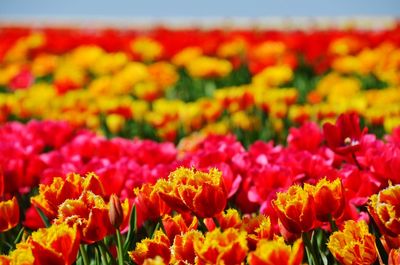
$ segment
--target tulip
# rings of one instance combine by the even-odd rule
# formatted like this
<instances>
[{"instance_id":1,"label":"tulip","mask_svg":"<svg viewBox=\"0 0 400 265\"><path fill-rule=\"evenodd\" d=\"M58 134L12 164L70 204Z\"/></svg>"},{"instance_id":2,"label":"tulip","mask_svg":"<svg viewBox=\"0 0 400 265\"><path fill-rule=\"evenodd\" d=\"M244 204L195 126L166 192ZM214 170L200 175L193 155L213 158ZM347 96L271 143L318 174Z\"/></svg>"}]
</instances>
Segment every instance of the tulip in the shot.
<instances>
[{"instance_id":1,"label":"tulip","mask_svg":"<svg viewBox=\"0 0 400 265\"><path fill-rule=\"evenodd\" d=\"M368 206L368 210L370 214L374 220L387 244L391 248L400 248L400 212L398 208L400 201L400 185L394 185L382 190L377 194L372 195L369 202Z\"/></svg>"},{"instance_id":2,"label":"tulip","mask_svg":"<svg viewBox=\"0 0 400 265\"><path fill-rule=\"evenodd\" d=\"M400 249L392 249L389 254L389 258L388 263L390 265L400 265Z\"/></svg>"},{"instance_id":3,"label":"tulip","mask_svg":"<svg viewBox=\"0 0 400 265\"><path fill-rule=\"evenodd\" d=\"M138 215L138 226L140 226L147 220L154 220L152 221L158 220L161 216L170 212L170 209L166 203L162 200L160 195L157 191L153 185L147 183L138 188L134 188L134 192L136 196L134 203L136 207Z\"/></svg>"},{"instance_id":4,"label":"tulip","mask_svg":"<svg viewBox=\"0 0 400 265\"><path fill-rule=\"evenodd\" d=\"M90 191L84 191L78 199L68 199L59 206L58 213L58 217L55 221L56 224L65 223L72 227L76 225L83 241L90 244L97 241L101 240L106 236L112 234L114 230L109 218L109 208L102 197L96 195Z\"/></svg>"},{"instance_id":5,"label":"tulip","mask_svg":"<svg viewBox=\"0 0 400 265\"><path fill-rule=\"evenodd\" d=\"M233 228L229 228L222 233L219 229L215 229L212 231L205 234L204 240L200 239L194 241L194 249L197 256L199 260L199 264L241 264L246 257L248 251L247 240L246 242L247 233Z\"/></svg>"},{"instance_id":6,"label":"tulip","mask_svg":"<svg viewBox=\"0 0 400 265\"><path fill-rule=\"evenodd\" d=\"M255 249L256 246L259 241L263 239L271 240L272 239L274 234L272 230L273 229L270 218L265 216L261 214L258 215L253 217L245 216L243 218L242 222L241 229L247 232L247 238L248 244L250 249Z\"/></svg>"},{"instance_id":7,"label":"tulip","mask_svg":"<svg viewBox=\"0 0 400 265\"><path fill-rule=\"evenodd\" d=\"M32 250L30 244L26 242L22 242L22 243L17 244L16 249L11 252L8 256L2 255L0 255L0 264L5 265L35 265L35 258L33 255ZM40 263L37 264L41 265Z\"/></svg>"},{"instance_id":8,"label":"tulip","mask_svg":"<svg viewBox=\"0 0 400 265\"><path fill-rule=\"evenodd\" d=\"M75 263L79 247L80 241L79 233L76 226L70 227L66 224L62 224L58 225L54 224L48 228L42 228L35 232L24 242L17 244L16 249L11 252L8 256L0 256L0 264L21 265L45 265L49 264L56 265L70 265Z\"/></svg>"},{"instance_id":9,"label":"tulip","mask_svg":"<svg viewBox=\"0 0 400 265\"><path fill-rule=\"evenodd\" d=\"M162 44L153 39L145 37L138 37L138 38L132 41L131 46L132 51L138 55L139 55L140 59L144 61L145 62L152 61L161 56L163 52L163 48Z\"/></svg>"},{"instance_id":10,"label":"tulip","mask_svg":"<svg viewBox=\"0 0 400 265\"><path fill-rule=\"evenodd\" d=\"M374 263L377 258L377 252L375 244L375 237L368 232L368 224L364 221L360 221L358 222L351 220L345 222L343 231L334 232L329 238L327 246L330 251L339 262L344 265L363 264L370 264Z\"/></svg>"},{"instance_id":11,"label":"tulip","mask_svg":"<svg viewBox=\"0 0 400 265\"><path fill-rule=\"evenodd\" d=\"M370 201L368 205L368 209L374 220L384 235L388 235L393 237L397 237L400 233L400 210L397 208L400 203L400 185L394 185L382 190L377 194L375 194L370 197Z\"/></svg>"},{"instance_id":12,"label":"tulip","mask_svg":"<svg viewBox=\"0 0 400 265\"><path fill-rule=\"evenodd\" d=\"M307 150L311 152L317 151L321 144L323 136L319 127L315 123L307 122L298 128L294 127L290 128L288 137L287 138L288 146L296 150Z\"/></svg>"},{"instance_id":13,"label":"tulip","mask_svg":"<svg viewBox=\"0 0 400 265\"><path fill-rule=\"evenodd\" d=\"M169 264L171 257L170 246L170 242L167 236L161 231L157 230L154 234L152 239L147 238L143 240L137 244L135 250L128 252L129 256L135 263L140 265L143 264L146 259L155 258L159 256L163 259L164 263Z\"/></svg>"},{"instance_id":14,"label":"tulip","mask_svg":"<svg viewBox=\"0 0 400 265\"><path fill-rule=\"evenodd\" d=\"M293 246L286 245L282 237L271 241L264 239L259 242L255 251L249 253L247 260L250 265L271 265L275 264L286 265L298 265L302 264L303 254L303 245L301 239L296 240Z\"/></svg>"},{"instance_id":15,"label":"tulip","mask_svg":"<svg viewBox=\"0 0 400 265\"><path fill-rule=\"evenodd\" d=\"M118 197L114 194L112 194L110 198L109 205L109 218L111 223L115 228L119 228L123 221L124 217L123 209L120 201Z\"/></svg>"},{"instance_id":16,"label":"tulip","mask_svg":"<svg viewBox=\"0 0 400 265\"><path fill-rule=\"evenodd\" d=\"M304 190L311 194L313 196L316 210L317 219L324 222L329 221L330 217L337 218L341 216L344 210L345 202L344 193L344 189L339 178L331 182L324 178L318 182L315 186L307 184L304 185Z\"/></svg>"},{"instance_id":17,"label":"tulip","mask_svg":"<svg viewBox=\"0 0 400 265\"><path fill-rule=\"evenodd\" d=\"M98 195L104 196L104 190L102 184L99 179L98 176L92 173L88 173L85 178L81 177L79 174L71 173L67 175L65 180L61 178L57 177L53 179L53 182L49 185L39 184L39 194L31 198L31 201L33 205L41 209L49 219L56 218L59 207L65 200L70 199L76 199L80 196L83 191L88 190Z\"/></svg>"},{"instance_id":18,"label":"tulip","mask_svg":"<svg viewBox=\"0 0 400 265\"><path fill-rule=\"evenodd\" d=\"M40 229L32 234L31 240L26 241L31 245L32 253L35 258L35 264L52 264L69 265L75 262L80 243L80 237L76 226L70 227L66 224L62 224L58 225L52 225L51 227L44 229Z\"/></svg>"},{"instance_id":19,"label":"tulip","mask_svg":"<svg viewBox=\"0 0 400 265\"><path fill-rule=\"evenodd\" d=\"M196 230L191 230L187 232L180 235L176 235L173 245L171 249L172 255L172 261L181 263L186 264L194 264L196 256L195 252L194 247L195 242L204 240L204 237L202 233Z\"/></svg>"},{"instance_id":20,"label":"tulip","mask_svg":"<svg viewBox=\"0 0 400 265\"><path fill-rule=\"evenodd\" d=\"M156 185L162 199L174 209L180 211L184 211L188 209L193 212L198 217L203 218L212 217L224 209L227 201L227 196L221 172L216 169L212 169L207 173L185 168L179 168L170 174L168 181L163 180L159 180Z\"/></svg>"},{"instance_id":21,"label":"tulip","mask_svg":"<svg viewBox=\"0 0 400 265\"><path fill-rule=\"evenodd\" d=\"M222 229L220 230L225 230L231 227L234 228L240 228L241 224L242 226L242 221L239 213L236 209L230 208L228 210L217 215L216 218L218 220L219 226Z\"/></svg>"},{"instance_id":22,"label":"tulip","mask_svg":"<svg viewBox=\"0 0 400 265\"><path fill-rule=\"evenodd\" d=\"M0 232L4 232L9 230L13 228L18 224L20 217L20 211L18 203L18 202L15 196L11 200L3 201L0 202Z\"/></svg>"},{"instance_id":23,"label":"tulip","mask_svg":"<svg viewBox=\"0 0 400 265\"><path fill-rule=\"evenodd\" d=\"M362 136L366 133L367 129L361 130L359 126L359 118L357 114L352 113L352 114L341 114L337 120L335 125L326 122L323 126L323 130L325 138L327 142L328 147L332 149L335 152L341 155L352 154L360 149L360 143Z\"/></svg>"},{"instance_id":24,"label":"tulip","mask_svg":"<svg viewBox=\"0 0 400 265\"><path fill-rule=\"evenodd\" d=\"M168 264L164 262L164 260L159 256L154 257L156 258L147 258L145 261L144 259L143 265L166 265Z\"/></svg>"},{"instance_id":25,"label":"tulip","mask_svg":"<svg viewBox=\"0 0 400 265\"><path fill-rule=\"evenodd\" d=\"M277 198L271 202L278 216L279 220L288 232L295 234L298 234L302 232L307 232L314 228L315 224L316 212L314 200L312 196L306 191L297 185L293 185L285 192L277 192Z\"/></svg>"},{"instance_id":26,"label":"tulip","mask_svg":"<svg viewBox=\"0 0 400 265\"><path fill-rule=\"evenodd\" d=\"M190 61L186 66L187 70L192 77L205 78L210 78L223 77L227 75L232 71L232 67L231 63L227 60L220 59L209 57L203 56L199 56Z\"/></svg>"},{"instance_id":27,"label":"tulip","mask_svg":"<svg viewBox=\"0 0 400 265\"><path fill-rule=\"evenodd\" d=\"M0 255L0 264L5 265L10 265L11 263L11 258L7 256L3 255Z\"/></svg>"},{"instance_id":28,"label":"tulip","mask_svg":"<svg viewBox=\"0 0 400 265\"><path fill-rule=\"evenodd\" d=\"M189 220L187 217L185 221L185 218L180 214L178 214L173 217L169 215L165 215L162 219L162 223L166 234L172 243L176 235L179 235L187 232L191 230L196 230L198 226L198 220L195 216L190 218Z\"/></svg>"},{"instance_id":29,"label":"tulip","mask_svg":"<svg viewBox=\"0 0 400 265\"><path fill-rule=\"evenodd\" d=\"M196 47L187 47L178 52L171 60L175 65L181 67L185 66L186 67L190 62L196 58L201 56L202 55L202 51L200 48Z\"/></svg>"}]
</instances>

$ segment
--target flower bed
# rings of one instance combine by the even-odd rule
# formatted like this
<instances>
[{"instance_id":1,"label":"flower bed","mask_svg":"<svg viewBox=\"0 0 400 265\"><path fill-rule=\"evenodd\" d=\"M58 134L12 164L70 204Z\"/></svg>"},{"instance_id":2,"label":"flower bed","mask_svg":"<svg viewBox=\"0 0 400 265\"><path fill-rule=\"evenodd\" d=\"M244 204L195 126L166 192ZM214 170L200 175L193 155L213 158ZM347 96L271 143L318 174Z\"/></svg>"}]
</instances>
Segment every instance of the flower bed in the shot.
<instances>
[{"instance_id":1,"label":"flower bed","mask_svg":"<svg viewBox=\"0 0 400 265\"><path fill-rule=\"evenodd\" d=\"M41 29L2 28L0 32L0 87L1 126L0 131L0 264L304 264L400 264L400 213L399 209L400 175L400 27L376 32L347 30L318 31L186 30L157 29L146 32L127 30L98 30L91 32L74 29Z\"/></svg>"},{"instance_id":2,"label":"flower bed","mask_svg":"<svg viewBox=\"0 0 400 265\"><path fill-rule=\"evenodd\" d=\"M137 137L178 142L181 138L194 132L225 134L231 132L248 145L256 139L284 141L289 127L309 121L323 122L332 119L345 112L357 112L368 127L381 136L400 124L399 113L399 27L378 31L335 30L327 31L259 31L252 30L232 31L215 30L203 31L194 29L180 30L155 29L149 32L108 30L86 31L75 29L45 29L41 31L15 28L4 28L1 32L2 43L0 49L0 88L4 92L0 94L1 121L39 119L63 120L80 127L86 127L109 136Z\"/></svg>"}]
</instances>

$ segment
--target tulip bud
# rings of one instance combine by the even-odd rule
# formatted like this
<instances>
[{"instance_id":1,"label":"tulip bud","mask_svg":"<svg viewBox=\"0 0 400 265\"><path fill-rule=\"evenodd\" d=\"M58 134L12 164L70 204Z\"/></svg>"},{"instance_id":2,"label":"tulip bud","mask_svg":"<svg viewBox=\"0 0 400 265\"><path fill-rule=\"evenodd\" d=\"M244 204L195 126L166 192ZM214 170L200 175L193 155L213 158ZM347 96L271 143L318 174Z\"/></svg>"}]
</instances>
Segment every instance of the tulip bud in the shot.
<instances>
[{"instance_id":1,"label":"tulip bud","mask_svg":"<svg viewBox=\"0 0 400 265\"><path fill-rule=\"evenodd\" d=\"M121 204L119 198L114 194L112 194L110 198L109 205L109 217L111 224L116 228L120 228L118 227L122 224L123 218L123 212Z\"/></svg>"},{"instance_id":2,"label":"tulip bud","mask_svg":"<svg viewBox=\"0 0 400 265\"><path fill-rule=\"evenodd\" d=\"M13 228L18 224L20 217L20 211L18 203L18 202L15 196L11 199L6 201L1 201L0 204L0 233L3 232L7 231Z\"/></svg>"}]
</instances>

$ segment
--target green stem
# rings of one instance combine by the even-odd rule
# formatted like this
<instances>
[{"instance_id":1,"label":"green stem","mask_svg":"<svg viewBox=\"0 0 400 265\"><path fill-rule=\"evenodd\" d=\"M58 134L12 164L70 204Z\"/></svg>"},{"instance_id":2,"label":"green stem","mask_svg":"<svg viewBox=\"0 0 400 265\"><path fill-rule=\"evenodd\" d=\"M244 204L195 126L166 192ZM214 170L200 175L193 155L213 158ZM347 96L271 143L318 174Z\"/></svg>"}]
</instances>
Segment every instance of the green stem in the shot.
<instances>
[{"instance_id":1,"label":"green stem","mask_svg":"<svg viewBox=\"0 0 400 265\"><path fill-rule=\"evenodd\" d=\"M98 249L100 253L103 264L108 264L108 261L107 256L104 249L103 250L103 245L102 247L101 243L98 244ZM100 242L102 242L101 240Z\"/></svg>"},{"instance_id":2,"label":"green stem","mask_svg":"<svg viewBox=\"0 0 400 265\"><path fill-rule=\"evenodd\" d=\"M24 233L25 229L23 226L18 233L18 234L15 239L13 243L14 245L14 246L20 242Z\"/></svg>"},{"instance_id":3,"label":"green stem","mask_svg":"<svg viewBox=\"0 0 400 265\"><path fill-rule=\"evenodd\" d=\"M81 244L80 247L80 254L81 254L84 265L88 265L90 264L86 249L85 249L84 245Z\"/></svg>"},{"instance_id":4,"label":"green stem","mask_svg":"<svg viewBox=\"0 0 400 265\"><path fill-rule=\"evenodd\" d=\"M122 237L119 229L117 227L116 232L117 238L117 242L118 250L117 248L118 256L118 265L124 265L123 247L122 241Z\"/></svg>"},{"instance_id":5,"label":"green stem","mask_svg":"<svg viewBox=\"0 0 400 265\"><path fill-rule=\"evenodd\" d=\"M157 222L155 225L150 237L151 238L153 238L156 231L159 230L161 225L160 226L160 222Z\"/></svg>"},{"instance_id":6,"label":"green stem","mask_svg":"<svg viewBox=\"0 0 400 265\"><path fill-rule=\"evenodd\" d=\"M3 233L0 233L0 254L5 254L2 246L3 244L3 242L5 242Z\"/></svg>"},{"instance_id":7,"label":"green stem","mask_svg":"<svg viewBox=\"0 0 400 265\"><path fill-rule=\"evenodd\" d=\"M106 264L108 263L103 261L103 263L101 262L100 253L99 255L100 251L98 245L95 249L95 264L98 265L102 264Z\"/></svg>"},{"instance_id":8,"label":"green stem","mask_svg":"<svg viewBox=\"0 0 400 265\"><path fill-rule=\"evenodd\" d=\"M335 221L331 215L329 217L329 221L331 229L331 233L338 231L337 225L336 225Z\"/></svg>"},{"instance_id":9,"label":"green stem","mask_svg":"<svg viewBox=\"0 0 400 265\"><path fill-rule=\"evenodd\" d=\"M102 258L106 260L106 264L109 264L109 262L107 261L111 260L111 263L114 264L116 264L115 263L114 259L112 255L108 250L106 243L105 244L104 240L102 241L98 241L98 244L101 252Z\"/></svg>"},{"instance_id":10,"label":"green stem","mask_svg":"<svg viewBox=\"0 0 400 265\"><path fill-rule=\"evenodd\" d=\"M319 261L317 256L315 252L313 247L312 246L310 238L308 233L303 231L302 236L303 241L305 244L307 252L311 254L311 263L309 259L309 263L315 265L319 265Z\"/></svg>"}]
</instances>

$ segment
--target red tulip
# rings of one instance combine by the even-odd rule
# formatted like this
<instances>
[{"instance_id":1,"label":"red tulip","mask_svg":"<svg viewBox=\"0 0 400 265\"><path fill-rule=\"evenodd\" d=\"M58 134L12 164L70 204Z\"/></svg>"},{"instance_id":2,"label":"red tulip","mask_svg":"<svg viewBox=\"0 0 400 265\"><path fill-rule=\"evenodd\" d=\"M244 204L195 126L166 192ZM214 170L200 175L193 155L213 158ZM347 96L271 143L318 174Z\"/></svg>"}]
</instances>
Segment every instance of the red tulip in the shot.
<instances>
[{"instance_id":1,"label":"red tulip","mask_svg":"<svg viewBox=\"0 0 400 265\"><path fill-rule=\"evenodd\" d=\"M359 116L354 113L349 114L343 114L339 116L337 120L335 125L326 122L323 126L323 130L325 138L327 142L328 147L338 154L343 155L354 153L360 149L360 143L362 136L366 133L367 129L361 130L359 126Z\"/></svg>"}]
</instances>

